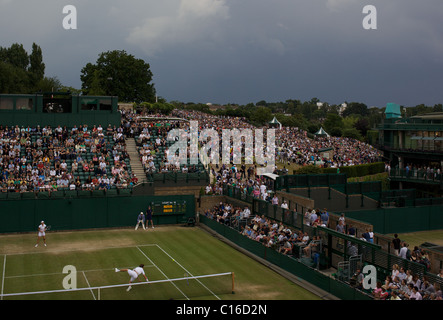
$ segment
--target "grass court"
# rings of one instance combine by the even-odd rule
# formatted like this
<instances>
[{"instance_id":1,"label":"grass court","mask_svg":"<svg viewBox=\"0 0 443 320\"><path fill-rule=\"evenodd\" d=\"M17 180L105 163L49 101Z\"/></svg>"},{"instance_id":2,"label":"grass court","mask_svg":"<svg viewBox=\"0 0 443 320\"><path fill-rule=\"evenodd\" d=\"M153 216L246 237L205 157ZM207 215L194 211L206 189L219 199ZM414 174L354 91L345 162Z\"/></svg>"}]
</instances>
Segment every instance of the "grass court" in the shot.
<instances>
[{"instance_id":1,"label":"grass court","mask_svg":"<svg viewBox=\"0 0 443 320\"><path fill-rule=\"evenodd\" d=\"M1 292L3 300L158 300L314 300L321 299L307 290L281 276L272 270L229 246L198 227L190 228L179 226L160 226L153 229L136 231L132 228L105 230L57 232L47 232L47 247L40 241L39 247L35 248L37 234L17 234L0 236L0 256ZM130 291L126 291L130 276L125 272L115 272L115 268L134 268L142 263L145 265L144 270L151 283L134 285ZM54 291L50 293L11 296L7 294ZM192 279L192 276L224 274L220 276ZM76 284L77 291L59 292L71 287ZM232 285L232 273L234 273L234 289ZM119 287L96 289L115 285ZM140 276L141 284L145 280ZM175 281L170 279L183 279Z\"/></svg>"}]
</instances>

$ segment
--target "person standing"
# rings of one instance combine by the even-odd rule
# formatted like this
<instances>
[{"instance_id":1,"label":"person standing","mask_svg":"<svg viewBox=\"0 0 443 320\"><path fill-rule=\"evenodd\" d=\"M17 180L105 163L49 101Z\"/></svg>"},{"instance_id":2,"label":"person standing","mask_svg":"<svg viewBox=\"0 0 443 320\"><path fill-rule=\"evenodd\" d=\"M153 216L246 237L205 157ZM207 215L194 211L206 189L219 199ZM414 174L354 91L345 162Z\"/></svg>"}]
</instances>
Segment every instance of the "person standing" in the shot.
<instances>
[{"instance_id":1,"label":"person standing","mask_svg":"<svg viewBox=\"0 0 443 320\"><path fill-rule=\"evenodd\" d=\"M362 237L368 242L370 242L370 237L369 230L367 227L365 231L362 235Z\"/></svg>"},{"instance_id":2,"label":"person standing","mask_svg":"<svg viewBox=\"0 0 443 320\"><path fill-rule=\"evenodd\" d=\"M133 269L121 269L115 268L115 272L127 272L131 278L130 277L129 283L130 285L134 281L137 279L138 279L139 275L143 275L147 283L149 281L144 271L144 264L140 264L139 266ZM129 285L127 289L127 291L130 291L132 287L133 286Z\"/></svg>"},{"instance_id":3,"label":"person standing","mask_svg":"<svg viewBox=\"0 0 443 320\"><path fill-rule=\"evenodd\" d=\"M272 204L274 205L278 205L278 201L279 201L277 196L275 193L274 196L272 199Z\"/></svg>"},{"instance_id":4,"label":"person standing","mask_svg":"<svg viewBox=\"0 0 443 320\"><path fill-rule=\"evenodd\" d=\"M345 229L344 222L343 220L339 220L335 230L340 233L346 234L345 233ZM337 241L337 247L340 249L342 249L344 245L344 239L340 238L338 238Z\"/></svg>"},{"instance_id":5,"label":"person standing","mask_svg":"<svg viewBox=\"0 0 443 320\"><path fill-rule=\"evenodd\" d=\"M152 229L154 229L154 226L152 218L152 210L151 206L148 206L147 210L146 211L146 229L150 228L149 227L149 222L151 222Z\"/></svg>"},{"instance_id":6,"label":"person standing","mask_svg":"<svg viewBox=\"0 0 443 320\"><path fill-rule=\"evenodd\" d=\"M140 213L137 218L137 223L135 229L136 231L141 223L143 228L145 231L145 217L143 213L144 212L140 212Z\"/></svg>"},{"instance_id":7,"label":"person standing","mask_svg":"<svg viewBox=\"0 0 443 320\"><path fill-rule=\"evenodd\" d=\"M400 248L398 256L404 259L408 259L407 254L408 250L408 246L406 242L403 242L402 245L401 250Z\"/></svg>"},{"instance_id":8,"label":"person standing","mask_svg":"<svg viewBox=\"0 0 443 320\"><path fill-rule=\"evenodd\" d=\"M321 221L321 225L327 227L328 227L329 223L329 215L326 209L323 209L325 210L321 213L320 217Z\"/></svg>"},{"instance_id":9,"label":"person standing","mask_svg":"<svg viewBox=\"0 0 443 320\"><path fill-rule=\"evenodd\" d=\"M392 244L394 251L397 256L399 256L400 251L401 247L401 241L398 237L398 234L394 234L394 239L392 240Z\"/></svg>"},{"instance_id":10,"label":"person standing","mask_svg":"<svg viewBox=\"0 0 443 320\"><path fill-rule=\"evenodd\" d=\"M41 221L40 225L38 227L38 233L37 244L36 242L35 247L38 247L39 242L40 238L42 238L44 243L45 248L47 246L46 241L45 234L47 227L44 222L45 221Z\"/></svg>"}]
</instances>

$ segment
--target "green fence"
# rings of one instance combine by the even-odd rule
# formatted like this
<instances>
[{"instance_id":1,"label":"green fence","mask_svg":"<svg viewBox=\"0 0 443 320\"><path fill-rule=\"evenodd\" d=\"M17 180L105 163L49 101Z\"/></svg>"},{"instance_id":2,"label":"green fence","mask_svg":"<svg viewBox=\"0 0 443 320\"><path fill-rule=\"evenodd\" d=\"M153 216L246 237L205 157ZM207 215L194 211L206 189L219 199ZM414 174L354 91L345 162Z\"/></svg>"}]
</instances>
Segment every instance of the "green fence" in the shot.
<instances>
[{"instance_id":1,"label":"green fence","mask_svg":"<svg viewBox=\"0 0 443 320\"><path fill-rule=\"evenodd\" d=\"M364 221L373 225L375 232L383 234L403 233L443 229L443 205L437 205L433 206L413 207L387 208L382 208L375 210L366 210L346 212L346 216L353 219Z\"/></svg>"},{"instance_id":2,"label":"green fence","mask_svg":"<svg viewBox=\"0 0 443 320\"><path fill-rule=\"evenodd\" d=\"M404 169L396 168L391 169L390 174L390 179L396 179L402 181L409 181L422 183L439 184L443 184L443 175L437 171L433 172L435 170L415 169L408 170Z\"/></svg>"},{"instance_id":3,"label":"green fence","mask_svg":"<svg viewBox=\"0 0 443 320\"><path fill-rule=\"evenodd\" d=\"M147 178L149 182L155 183L159 185L164 184L171 184L171 182L175 184L183 184L181 185L196 183L200 185L206 185L209 181L209 174L205 171L201 171L203 172L193 173L171 172L165 173L161 173L147 174Z\"/></svg>"},{"instance_id":4,"label":"green fence","mask_svg":"<svg viewBox=\"0 0 443 320\"><path fill-rule=\"evenodd\" d=\"M0 202L0 218L2 222L0 226L0 233L23 232L35 231L40 221L44 220L46 224L51 226L53 231L63 230L125 227L135 225L137 217L141 210L145 212L151 202L160 203L166 203L185 202L186 206L182 207L182 213L177 214L175 210L171 213L153 214L153 224L172 224L181 223L186 217L195 217L195 197L191 195L178 195L176 196L136 196L71 198L49 199L6 200Z\"/></svg>"},{"instance_id":5,"label":"green fence","mask_svg":"<svg viewBox=\"0 0 443 320\"><path fill-rule=\"evenodd\" d=\"M265 260L325 291L343 300L367 300L372 298L362 292L351 287L347 284L326 275L315 269L305 264L298 261L292 257L278 253L277 251L244 236L236 230L210 219L203 215L200 215L200 222L207 226L219 234L233 242L240 247Z\"/></svg>"},{"instance_id":6,"label":"green fence","mask_svg":"<svg viewBox=\"0 0 443 320\"><path fill-rule=\"evenodd\" d=\"M347 174L301 174L299 175L283 175L276 178L275 186L276 190L280 190L284 189L288 190L291 188L322 187L326 187L338 185L342 185L346 184L347 180Z\"/></svg>"}]
</instances>

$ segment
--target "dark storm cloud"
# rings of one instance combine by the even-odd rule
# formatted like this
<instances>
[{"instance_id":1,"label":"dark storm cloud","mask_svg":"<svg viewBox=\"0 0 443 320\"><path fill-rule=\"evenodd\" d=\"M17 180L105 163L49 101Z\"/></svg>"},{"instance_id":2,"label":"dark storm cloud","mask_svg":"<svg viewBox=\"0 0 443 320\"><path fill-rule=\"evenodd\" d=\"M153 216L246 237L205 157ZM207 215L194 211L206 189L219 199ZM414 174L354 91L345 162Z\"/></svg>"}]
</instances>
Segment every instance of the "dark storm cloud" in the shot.
<instances>
[{"instance_id":1,"label":"dark storm cloud","mask_svg":"<svg viewBox=\"0 0 443 320\"><path fill-rule=\"evenodd\" d=\"M407 105L440 103L443 101L439 81L443 68L443 27L442 22L443 2L439 0L414 1L410 0L371 1L351 0L188 0L145 1L99 0L92 1L74 0L65 3L59 0L21 1L0 0L0 46L8 46L15 42L22 43L29 50L34 41L42 47L48 75L58 77L66 85L80 88L80 70L86 63L95 61L100 52L121 48L150 63L158 94L169 100L222 103L247 103L261 100L278 101L289 99L309 100L313 97L332 103L360 101L370 105L384 106L388 101ZM63 30L62 7L69 4L78 9L78 30ZM377 30L365 30L361 24L365 16L362 12L364 6L370 4L377 8Z\"/></svg>"}]
</instances>

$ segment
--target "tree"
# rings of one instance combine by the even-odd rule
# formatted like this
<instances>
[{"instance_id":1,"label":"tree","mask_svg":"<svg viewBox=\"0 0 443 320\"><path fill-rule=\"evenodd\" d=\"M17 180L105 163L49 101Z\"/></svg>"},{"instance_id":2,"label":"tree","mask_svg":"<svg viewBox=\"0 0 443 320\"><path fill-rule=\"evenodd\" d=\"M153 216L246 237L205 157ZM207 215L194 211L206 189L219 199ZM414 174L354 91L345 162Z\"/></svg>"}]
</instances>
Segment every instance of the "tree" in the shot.
<instances>
[{"instance_id":1,"label":"tree","mask_svg":"<svg viewBox=\"0 0 443 320\"><path fill-rule=\"evenodd\" d=\"M36 85L36 90L39 91L44 92L61 91L63 87L62 83L60 81L57 77L45 77L39 81Z\"/></svg>"},{"instance_id":2,"label":"tree","mask_svg":"<svg viewBox=\"0 0 443 320\"><path fill-rule=\"evenodd\" d=\"M254 111L251 113L250 117L251 121L255 122L261 125L262 125L272 120L272 110L266 107L256 107Z\"/></svg>"},{"instance_id":3,"label":"tree","mask_svg":"<svg viewBox=\"0 0 443 320\"><path fill-rule=\"evenodd\" d=\"M16 67L22 70L26 71L29 64L29 58L28 54L24 48L22 44L20 44L14 43L6 52L6 56L7 62Z\"/></svg>"},{"instance_id":4,"label":"tree","mask_svg":"<svg viewBox=\"0 0 443 320\"><path fill-rule=\"evenodd\" d=\"M335 135L331 132L333 132L333 129L337 129L343 128L343 119L338 115L334 113L328 113L325 120L323 124L325 130L331 134L331 135ZM334 132L337 132L337 130L334 130Z\"/></svg>"},{"instance_id":5,"label":"tree","mask_svg":"<svg viewBox=\"0 0 443 320\"><path fill-rule=\"evenodd\" d=\"M42 50L37 44L33 43L31 55L29 56L29 60L30 64L28 69L31 85L31 86L35 86L37 85L39 81L43 80L45 72L45 64L43 63L43 59Z\"/></svg>"},{"instance_id":6,"label":"tree","mask_svg":"<svg viewBox=\"0 0 443 320\"><path fill-rule=\"evenodd\" d=\"M37 92L41 86L41 82L44 81L45 65L43 62L43 56L41 48L37 44L33 43L31 54L29 56L22 44L15 43L8 48L4 48L0 47L0 93L28 94Z\"/></svg>"},{"instance_id":7,"label":"tree","mask_svg":"<svg viewBox=\"0 0 443 320\"><path fill-rule=\"evenodd\" d=\"M134 102L138 103L143 102L155 102L155 92L154 85L151 83L153 75L150 69L150 65L141 59L137 59L123 50L116 50L101 53L97 59L96 64L88 63L81 71L82 90L84 94L93 95L107 95L118 96L120 101Z\"/></svg>"},{"instance_id":8,"label":"tree","mask_svg":"<svg viewBox=\"0 0 443 320\"><path fill-rule=\"evenodd\" d=\"M28 75L26 71L16 67L11 64L1 61L0 62L0 93L11 94L16 93L18 94L29 93L30 89L29 88L29 82Z\"/></svg>"},{"instance_id":9,"label":"tree","mask_svg":"<svg viewBox=\"0 0 443 320\"><path fill-rule=\"evenodd\" d=\"M267 106L267 102L264 100L260 100L262 101L259 101L254 105L258 107L262 106L265 107Z\"/></svg>"},{"instance_id":10,"label":"tree","mask_svg":"<svg viewBox=\"0 0 443 320\"><path fill-rule=\"evenodd\" d=\"M362 140L362 137L359 131L355 128L347 128L342 131L342 136L345 137L351 138L359 140Z\"/></svg>"},{"instance_id":11,"label":"tree","mask_svg":"<svg viewBox=\"0 0 443 320\"><path fill-rule=\"evenodd\" d=\"M365 118L363 118L358 120L354 123L354 127L360 132L362 136L366 136L367 132L369 129L369 121Z\"/></svg>"},{"instance_id":12,"label":"tree","mask_svg":"<svg viewBox=\"0 0 443 320\"><path fill-rule=\"evenodd\" d=\"M333 127L333 128L329 130L329 134L332 136L337 137L341 137L342 135L342 131L343 131L341 127Z\"/></svg>"},{"instance_id":13,"label":"tree","mask_svg":"<svg viewBox=\"0 0 443 320\"><path fill-rule=\"evenodd\" d=\"M346 108L343 112L342 115L343 117L347 117L353 114L358 115L365 117L369 114L368 107L364 103L352 102L348 104Z\"/></svg>"}]
</instances>

